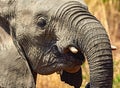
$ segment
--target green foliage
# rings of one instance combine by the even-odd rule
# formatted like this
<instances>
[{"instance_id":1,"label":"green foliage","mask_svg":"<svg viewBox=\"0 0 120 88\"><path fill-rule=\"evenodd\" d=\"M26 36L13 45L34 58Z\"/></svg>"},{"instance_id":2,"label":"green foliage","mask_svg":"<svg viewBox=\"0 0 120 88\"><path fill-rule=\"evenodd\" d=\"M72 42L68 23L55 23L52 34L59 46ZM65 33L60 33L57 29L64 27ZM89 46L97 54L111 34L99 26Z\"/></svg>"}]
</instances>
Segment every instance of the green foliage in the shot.
<instances>
[{"instance_id":1,"label":"green foliage","mask_svg":"<svg viewBox=\"0 0 120 88\"><path fill-rule=\"evenodd\" d=\"M120 88L120 75L115 75L113 82L113 88Z\"/></svg>"},{"instance_id":2,"label":"green foliage","mask_svg":"<svg viewBox=\"0 0 120 88\"><path fill-rule=\"evenodd\" d=\"M109 1L110 0L102 0L104 4L105 3Z\"/></svg>"},{"instance_id":3,"label":"green foliage","mask_svg":"<svg viewBox=\"0 0 120 88\"><path fill-rule=\"evenodd\" d=\"M116 83L120 83L120 75L118 75L114 78L113 82Z\"/></svg>"},{"instance_id":4,"label":"green foliage","mask_svg":"<svg viewBox=\"0 0 120 88\"><path fill-rule=\"evenodd\" d=\"M103 0L101 1L105 4L106 3L111 3L115 9L119 11L120 13L120 0Z\"/></svg>"}]
</instances>

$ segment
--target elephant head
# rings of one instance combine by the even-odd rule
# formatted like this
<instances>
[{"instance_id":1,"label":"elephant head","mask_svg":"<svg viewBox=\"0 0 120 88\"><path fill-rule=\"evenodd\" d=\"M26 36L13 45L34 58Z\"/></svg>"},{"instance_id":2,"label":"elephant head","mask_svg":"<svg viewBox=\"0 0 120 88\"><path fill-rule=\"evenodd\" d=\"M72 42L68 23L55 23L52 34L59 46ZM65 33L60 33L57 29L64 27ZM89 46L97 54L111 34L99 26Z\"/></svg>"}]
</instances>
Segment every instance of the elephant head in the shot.
<instances>
[{"instance_id":1,"label":"elephant head","mask_svg":"<svg viewBox=\"0 0 120 88\"><path fill-rule=\"evenodd\" d=\"M89 64L90 72L90 85L89 83L90 88L112 88L113 70L113 66L111 50L110 42L106 32L104 28L101 24L88 10L83 0L10 0L8 4L9 6L8 10L6 12L2 11L8 15L2 14L1 16L5 17L8 21L9 23L10 33L12 37L14 43L18 51L22 57L24 59L27 61L31 71L41 74L45 75L55 73L53 72L64 71L61 75L61 80L65 82L75 86L76 88L80 86L82 81L81 70L81 66L83 62L84 64L85 59L84 57L85 55ZM77 80L76 82L70 81L69 77L76 78L74 81Z\"/></svg>"}]
</instances>

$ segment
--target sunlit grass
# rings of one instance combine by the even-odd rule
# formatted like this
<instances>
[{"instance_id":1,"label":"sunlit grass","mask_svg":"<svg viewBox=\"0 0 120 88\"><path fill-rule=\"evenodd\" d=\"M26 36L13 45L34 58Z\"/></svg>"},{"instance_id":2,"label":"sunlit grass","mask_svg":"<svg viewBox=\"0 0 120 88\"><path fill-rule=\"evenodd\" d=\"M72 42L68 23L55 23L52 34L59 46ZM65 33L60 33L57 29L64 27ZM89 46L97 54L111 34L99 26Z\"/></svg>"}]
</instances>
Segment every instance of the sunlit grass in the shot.
<instances>
[{"instance_id":1,"label":"sunlit grass","mask_svg":"<svg viewBox=\"0 0 120 88\"><path fill-rule=\"evenodd\" d=\"M105 5L107 3L112 4L113 8L114 8L119 11L120 11L120 0L102 0Z\"/></svg>"}]
</instances>

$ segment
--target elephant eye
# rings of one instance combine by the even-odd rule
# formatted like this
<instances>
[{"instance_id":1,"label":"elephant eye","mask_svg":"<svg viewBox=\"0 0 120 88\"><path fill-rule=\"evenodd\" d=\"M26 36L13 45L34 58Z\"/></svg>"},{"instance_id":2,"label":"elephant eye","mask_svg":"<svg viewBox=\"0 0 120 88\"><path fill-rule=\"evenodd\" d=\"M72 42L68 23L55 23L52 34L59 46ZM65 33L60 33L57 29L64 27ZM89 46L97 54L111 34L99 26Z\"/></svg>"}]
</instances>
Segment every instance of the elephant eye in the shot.
<instances>
[{"instance_id":1,"label":"elephant eye","mask_svg":"<svg viewBox=\"0 0 120 88\"><path fill-rule=\"evenodd\" d=\"M38 18L37 26L42 27L42 28L46 26L47 25L47 21L46 18L42 17Z\"/></svg>"}]
</instances>

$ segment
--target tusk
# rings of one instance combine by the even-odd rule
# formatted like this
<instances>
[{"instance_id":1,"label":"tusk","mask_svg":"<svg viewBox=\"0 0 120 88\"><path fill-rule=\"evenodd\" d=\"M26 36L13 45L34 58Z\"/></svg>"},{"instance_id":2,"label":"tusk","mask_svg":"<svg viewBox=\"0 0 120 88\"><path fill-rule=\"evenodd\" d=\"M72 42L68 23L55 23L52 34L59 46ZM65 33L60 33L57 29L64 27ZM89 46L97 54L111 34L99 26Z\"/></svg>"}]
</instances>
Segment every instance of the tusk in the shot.
<instances>
[{"instance_id":1,"label":"tusk","mask_svg":"<svg viewBox=\"0 0 120 88\"><path fill-rule=\"evenodd\" d=\"M111 46L112 50L116 50L118 48L116 46L112 45Z\"/></svg>"},{"instance_id":2,"label":"tusk","mask_svg":"<svg viewBox=\"0 0 120 88\"><path fill-rule=\"evenodd\" d=\"M69 47L69 50L73 53L75 54L78 53L78 49L74 47Z\"/></svg>"}]
</instances>

